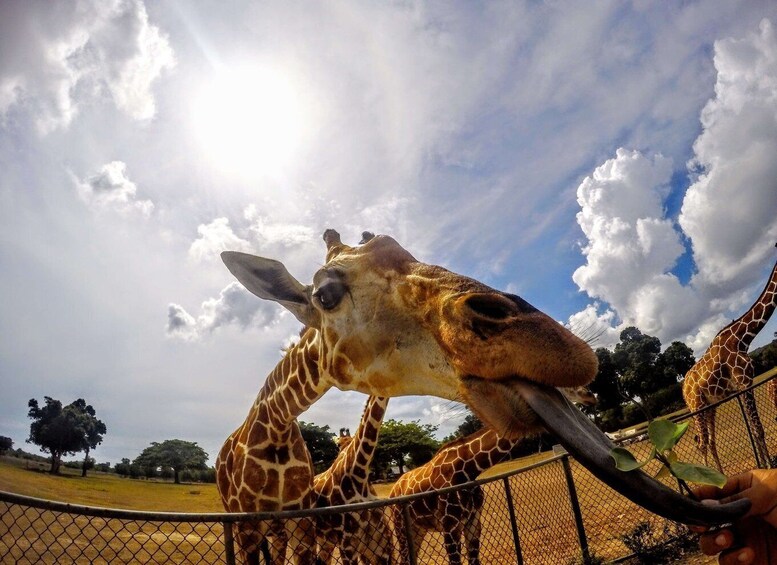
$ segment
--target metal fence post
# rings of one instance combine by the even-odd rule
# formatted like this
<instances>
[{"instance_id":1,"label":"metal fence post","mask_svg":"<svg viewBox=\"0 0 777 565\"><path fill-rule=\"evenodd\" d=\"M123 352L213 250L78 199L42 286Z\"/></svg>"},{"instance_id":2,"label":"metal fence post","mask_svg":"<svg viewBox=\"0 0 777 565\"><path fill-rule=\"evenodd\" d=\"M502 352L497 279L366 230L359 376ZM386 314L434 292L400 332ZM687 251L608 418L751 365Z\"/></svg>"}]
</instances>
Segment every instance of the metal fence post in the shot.
<instances>
[{"instance_id":1,"label":"metal fence post","mask_svg":"<svg viewBox=\"0 0 777 565\"><path fill-rule=\"evenodd\" d=\"M737 400L749 438L751 447L757 467L761 468L768 467L768 462L765 463L761 462L756 446L751 427L749 422L741 395L737 395Z\"/></svg>"},{"instance_id":2,"label":"metal fence post","mask_svg":"<svg viewBox=\"0 0 777 565\"><path fill-rule=\"evenodd\" d=\"M590 562L590 557L587 539L583 522L581 511L569 460L569 455L565 453L561 460L562 465L564 472L568 489L569 496L581 549L584 564Z\"/></svg>"},{"instance_id":3,"label":"metal fence post","mask_svg":"<svg viewBox=\"0 0 777 565\"><path fill-rule=\"evenodd\" d=\"M523 561L515 512L514 507L513 499L509 482L509 478L505 477L503 480L504 487L508 508L514 544L516 556L517 565L523 565Z\"/></svg>"},{"instance_id":4,"label":"metal fence post","mask_svg":"<svg viewBox=\"0 0 777 565\"><path fill-rule=\"evenodd\" d=\"M232 527L232 523L228 522L222 522L224 534L225 560L227 565L235 565L235 558L234 543Z\"/></svg>"},{"instance_id":5,"label":"metal fence post","mask_svg":"<svg viewBox=\"0 0 777 565\"><path fill-rule=\"evenodd\" d=\"M407 543L406 543L408 550L408 557L410 565L417 565L417 560L415 542L412 536L411 520L408 503L402 503L402 513L404 532Z\"/></svg>"}]
</instances>

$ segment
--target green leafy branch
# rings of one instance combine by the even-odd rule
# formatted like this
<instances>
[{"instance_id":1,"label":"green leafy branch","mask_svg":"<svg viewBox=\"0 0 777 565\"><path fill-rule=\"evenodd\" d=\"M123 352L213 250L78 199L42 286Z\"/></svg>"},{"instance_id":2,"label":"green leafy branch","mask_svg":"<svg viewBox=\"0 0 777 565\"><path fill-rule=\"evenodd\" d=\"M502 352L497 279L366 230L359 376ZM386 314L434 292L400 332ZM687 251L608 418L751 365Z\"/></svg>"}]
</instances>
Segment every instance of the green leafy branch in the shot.
<instances>
[{"instance_id":1,"label":"green leafy branch","mask_svg":"<svg viewBox=\"0 0 777 565\"><path fill-rule=\"evenodd\" d=\"M622 447L616 447L611 450L610 454L619 470L627 472L642 468L654 458L663 464L655 477L662 478L674 476L685 490L690 493L685 481L722 487L726 481L726 476L716 470L700 465L681 462L673 449L687 431L689 426L688 422L677 424L667 419L650 420L648 427L648 437L653 445L649 456L645 461L639 462L630 451Z\"/></svg>"}]
</instances>

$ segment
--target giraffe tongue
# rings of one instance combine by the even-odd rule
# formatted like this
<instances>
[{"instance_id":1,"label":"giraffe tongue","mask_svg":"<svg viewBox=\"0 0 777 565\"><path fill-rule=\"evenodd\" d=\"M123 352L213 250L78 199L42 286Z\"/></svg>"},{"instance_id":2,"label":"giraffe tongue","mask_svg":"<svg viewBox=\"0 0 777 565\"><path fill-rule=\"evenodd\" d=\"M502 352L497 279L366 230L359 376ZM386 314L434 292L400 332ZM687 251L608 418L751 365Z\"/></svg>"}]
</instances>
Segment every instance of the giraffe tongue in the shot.
<instances>
[{"instance_id":1,"label":"giraffe tongue","mask_svg":"<svg viewBox=\"0 0 777 565\"><path fill-rule=\"evenodd\" d=\"M577 409L555 388L542 386L519 379L510 381L511 388L520 395L538 416L548 431L556 435L562 445L584 466L599 479L635 503L662 517L689 525L710 526L733 521L746 513L750 506L750 500L744 499L730 503L711 506L702 504L678 493L652 478L642 471L623 472L618 470L609 454L614 445L584 414Z\"/></svg>"}]
</instances>

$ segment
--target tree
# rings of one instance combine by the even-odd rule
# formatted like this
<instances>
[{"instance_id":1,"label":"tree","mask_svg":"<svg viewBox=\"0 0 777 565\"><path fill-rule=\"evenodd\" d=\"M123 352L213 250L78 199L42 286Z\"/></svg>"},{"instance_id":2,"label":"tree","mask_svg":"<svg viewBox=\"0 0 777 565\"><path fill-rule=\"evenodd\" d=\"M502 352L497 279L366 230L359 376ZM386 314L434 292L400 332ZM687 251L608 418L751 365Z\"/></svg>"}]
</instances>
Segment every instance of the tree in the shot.
<instances>
[{"instance_id":1,"label":"tree","mask_svg":"<svg viewBox=\"0 0 777 565\"><path fill-rule=\"evenodd\" d=\"M132 464L142 467L170 467L173 471L175 484L180 484L180 472L186 469L205 469L208 454L195 443L177 439L160 442L154 442L141 453Z\"/></svg>"},{"instance_id":2,"label":"tree","mask_svg":"<svg viewBox=\"0 0 777 565\"><path fill-rule=\"evenodd\" d=\"M620 342L616 344L613 356L613 360L618 371L623 389L629 395L633 397L643 397L662 388L655 378L658 358L661 351L661 344L658 338L644 334L635 327L628 327L620 333Z\"/></svg>"},{"instance_id":3,"label":"tree","mask_svg":"<svg viewBox=\"0 0 777 565\"><path fill-rule=\"evenodd\" d=\"M28 403L29 410L28 415L33 421L30 427L30 435L26 442L40 445L41 451L51 453L51 463L50 474L58 474L61 465L63 455L69 454L71 455L83 449L85 431L82 426L83 420L80 415L78 409L71 404L63 408L62 403L58 400L44 396L45 406L40 408L36 399L31 399Z\"/></svg>"},{"instance_id":4,"label":"tree","mask_svg":"<svg viewBox=\"0 0 777 565\"><path fill-rule=\"evenodd\" d=\"M338 453L338 447L333 438L333 435L328 425L322 427L314 424L299 421L301 433L312 459L316 472L322 472L331 466Z\"/></svg>"},{"instance_id":5,"label":"tree","mask_svg":"<svg viewBox=\"0 0 777 565\"><path fill-rule=\"evenodd\" d=\"M753 351L749 354L754 364L754 374L759 375L777 366L777 338L770 343ZM775 332L775 337L777 337L777 332Z\"/></svg>"},{"instance_id":6,"label":"tree","mask_svg":"<svg viewBox=\"0 0 777 565\"><path fill-rule=\"evenodd\" d=\"M84 431L83 435L82 448L85 452L85 455L82 466L82 477L86 477L87 473L87 469L94 465L94 461L90 456L90 451L95 448L103 441L103 436L107 431L106 425L100 420L96 418L96 414L94 409L91 405L87 405L85 401L79 398L72 405L79 415L81 421L80 424Z\"/></svg>"},{"instance_id":7,"label":"tree","mask_svg":"<svg viewBox=\"0 0 777 565\"><path fill-rule=\"evenodd\" d=\"M589 386L590 390L596 394L597 400L596 408L597 412L604 412L619 407L624 399L619 390L619 379L618 371L613 358L613 354L607 348L597 348L595 353L599 362L597 375Z\"/></svg>"},{"instance_id":8,"label":"tree","mask_svg":"<svg viewBox=\"0 0 777 565\"><path fill-rule=\"evenodd\" d=\"M409 461L414 467L423 464L430 460L440 445L433 435L437 431L437 426L426 424L421 425L418 420L408 423L391 419L383 423L374 458L377 468L389 466L393 463L399 467L400 474L404 472L404 466Z\"/></svg>"},{"instance_id":9,"label":"tree","mask_svg":"<svg viewBox=\"0 0 777 565\"><path fill-rule=\"evenodd\" d=\"M130 475L130 471L131 463L128 458L122 458L120 463L117 463L114 468L115 472L120 476L125 477Z\"/></svg>"},{"instance_id":10,"label":"tree","mask_svg":"<svg viewBox=\"0 0 777 565\"><path fill-rule=\"evenodd\" d=\"M5 436L0 436L0 454L3 454L13 448L13 442L12 438Z\"/></svg>"},{"instance_id":11,"label":"tree","mask_svg":"<svg viewBox=\"0 0 777 565\"><path fill-rule=\"evenodd\" d=\"M481 429L484 425L480 419L475 414L470 411L469 410L463 421L453 433L443 439L442 443L446 443L469 435Z\"/></svg>"},{"instance_id":12,"label":"tree","mask_svg":"<svg viewBox=\"0 0 777 565\"><path fill-rule=\"evenodd\" d=\"M684 343L679 341L673 341L659 356L657 364L663 374L662 383L664 387L668 387L680 381L696 362L692 349Z\"/></svg>"}]
</instances>

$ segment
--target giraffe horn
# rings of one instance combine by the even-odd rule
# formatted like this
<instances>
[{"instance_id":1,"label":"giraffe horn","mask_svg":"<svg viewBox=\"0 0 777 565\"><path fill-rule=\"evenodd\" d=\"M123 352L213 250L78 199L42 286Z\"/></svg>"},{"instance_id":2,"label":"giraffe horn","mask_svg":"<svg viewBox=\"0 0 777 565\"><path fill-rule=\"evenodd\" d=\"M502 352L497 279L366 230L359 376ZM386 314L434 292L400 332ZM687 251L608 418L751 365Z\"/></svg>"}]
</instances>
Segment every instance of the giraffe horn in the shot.
<instances>
[{"instance_id":1,"label":"giraffe horn","mask_svg":"<svg viewBox=\"0 0 777 565\"><path fill-rule=\"evenodd\" d=\"M340 234L335 230L330 228L324 231L323 238L327 247L327 251L326 258L327 262L331 260L344 251L352 248L346 244L342 243Z\"/></svg>"},{"instance_id":2,"label":"giraffe horn","mask_svg":"<svg viewBox=\"0 0 777 565\"><path fill-rule=\"evenodd\" d=\"M609 451L616 446L584 414L577 409L555 388L542 386L519 379L512 386L538 416L545 426L575 458L595 476L618 492L644 508L667 519L690 525L711 526L731 522L743 516L750 509L750 501L746 499L713 506L704 505L669 488L640 470L624 472L617 469Z\"/></svg>"}]
</instances>

